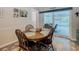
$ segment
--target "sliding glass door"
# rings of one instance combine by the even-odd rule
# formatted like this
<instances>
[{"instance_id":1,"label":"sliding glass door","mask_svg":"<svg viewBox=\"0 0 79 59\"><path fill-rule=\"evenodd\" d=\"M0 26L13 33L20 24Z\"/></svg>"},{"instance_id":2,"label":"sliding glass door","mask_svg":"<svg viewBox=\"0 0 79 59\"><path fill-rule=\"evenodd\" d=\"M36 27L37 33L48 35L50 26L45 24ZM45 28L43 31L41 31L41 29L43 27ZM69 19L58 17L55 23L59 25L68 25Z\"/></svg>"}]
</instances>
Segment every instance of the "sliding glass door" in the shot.
<instances>
[{"instance_id":1,"label":"sliding glass door","mask_svg":"<svg viewBox=\"0 0 79 59\"><path fill-rule=\"evenodd\" d=\"M58 11L45 13L43 14L44 16L44 24L48 23L49 24L53 24L55 26L57 23L57 26L55 34L60 35L69 36L70 35L70 31L69 27L71 26L69 26L70 20L69 16L70 18L70 10L61 10L63 11Z\"/></svg>"},{"instance_id":2,"label":"sliding glass door","mask_svg":"<svg viewBox=\"0 0 79 59\"><path fill-rule=\"evenodd\" d=\"M53 13L51 12L49 13L44 13L44 24L48 24L52 25L53 23L52 24L53 20L53 16L52 18Z\"/></svg>"},{"instance_id":3,"label":"sliding glass door","mask_svg":"<svg viewBox=\"0 0 79 59\"><path fill-rule=\"evenodd\" d=\"M70 20L69 22L70 18L69 20L70 12L70 10L66 10L68 11L60 11L54 12L54 25L57 24L58 26L57 27L55 35L56 34L60 35L69 36L70 35L69 26Z\"/></svg>"}]
</instances>

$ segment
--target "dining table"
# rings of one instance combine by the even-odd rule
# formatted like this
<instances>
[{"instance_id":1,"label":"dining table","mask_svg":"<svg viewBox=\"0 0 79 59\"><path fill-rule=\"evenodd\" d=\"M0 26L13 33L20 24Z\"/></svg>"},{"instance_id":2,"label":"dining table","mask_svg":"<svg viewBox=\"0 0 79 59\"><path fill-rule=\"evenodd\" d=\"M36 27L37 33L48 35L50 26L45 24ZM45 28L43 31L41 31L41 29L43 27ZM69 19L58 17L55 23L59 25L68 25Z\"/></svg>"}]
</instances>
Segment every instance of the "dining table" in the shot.
<instances>
[{"instance_id":1,"label":"dining table","mask_svg":"<svg viewBox=\"0 0 79 59\"><path fill-rule=\"evenodd\" d=\"M41 31L36 31L35 29L31 29L30 33L29 31L27 32L25 32L25 34L29 40L35 41L39 41L43 39L42 38L46 37L49 33L50 31L50 29L43 28Z\"/></svg>"}]
</instances>

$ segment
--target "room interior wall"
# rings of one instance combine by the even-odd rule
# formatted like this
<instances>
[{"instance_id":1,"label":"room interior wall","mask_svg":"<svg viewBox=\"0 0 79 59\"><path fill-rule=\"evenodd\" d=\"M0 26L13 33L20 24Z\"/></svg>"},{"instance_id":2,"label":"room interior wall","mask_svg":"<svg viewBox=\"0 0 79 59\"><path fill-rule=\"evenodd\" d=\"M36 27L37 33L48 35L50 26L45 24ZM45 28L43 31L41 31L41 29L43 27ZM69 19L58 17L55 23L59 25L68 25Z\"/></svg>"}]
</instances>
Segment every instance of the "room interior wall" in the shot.
<instances>
[{"instance_id":1,"label":"room interior wall","mask_svg":"<svg viewBox=\"0 0 79 59\"><path fill-rule=\"evenodd\" d=\"M3 10L3 15L4 16L0 17L0 45L4 45L5 44L13 41L18 40L15 34L15 29L21 29L23 32L25 30L25 26L28 24L31 24L35 26L32 20L32 16L33 18L32 14L33 10L32 9L34 8L27 7L29 8L25 8L21 7L23 8L18 7L16 8L26 10L28 12L27 17L22 17L14 18L13 15L13 9L15 8L11 7L13 8L9 7L4 7L2 8ZM1 9L1 8L0 7L0 9Z\"/></svg>"},{"instance_id":2,"label":"room interior wall","mask_svg":"<svg viewBox=\"0 0 79 59\"><path fill-rule=\"evenodd\" d=\"M75 41L76 39L77 34L76 36L77 33L77 30L79 30L79 16L76 16L75 13L78 12L79 12L79 7L73 7L73 10L71 12L71 21L72 19L71 23L72 27L71 25L72 32L71 30L72 34L72 37Z\"/></svg>"}]
</instances>

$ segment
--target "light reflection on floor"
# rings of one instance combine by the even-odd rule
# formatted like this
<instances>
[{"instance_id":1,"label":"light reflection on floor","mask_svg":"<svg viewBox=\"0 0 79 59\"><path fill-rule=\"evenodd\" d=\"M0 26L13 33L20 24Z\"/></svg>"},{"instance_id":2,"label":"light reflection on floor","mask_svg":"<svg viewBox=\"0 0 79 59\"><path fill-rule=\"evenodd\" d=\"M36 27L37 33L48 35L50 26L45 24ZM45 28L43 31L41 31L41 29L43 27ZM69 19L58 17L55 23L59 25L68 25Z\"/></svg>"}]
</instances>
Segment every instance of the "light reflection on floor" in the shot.
<instances>
[{"instance_id":1,"label":"light reflection on floor","mask_svg":"<svg viewBox=\"0 0 79 59\"><path fill-rule=\"evenodd\" d=\"M53 40L53 44L55 52L56 51L79 51L79 45L75 43L70 40L66 39L68 38L55 37L51 40ZM13 44L5 47L1 49L0 50L1 51L18 51L19 47L18 46L18 42L17 42ZM44 50L43 49L43 51L44 51Z\"/></svg>"},{"instance_id":2,"label":"light reflection on floor","mask_svg":"<svg viewBox=\"0 0 79 59\"><path fill-rule=\"evenodd\" d=\"M73 41L70 39L58 37L54 37L53 41L54 45L53 43L54 47L54 49L57 51L79 51L79 44L78 44L74 41Z\"/></svg>"},{"instance_id":3,"label":"light reflection on floor","mask_svg":"<svg viewBox=\"0 0 79 59\"><path fill-rule=\"evenodd\" d=\"M54 37L53 41L54 45L53 43L55 50L60 51L69 51L70 49L70 41L64 38Z\"/></svg>"}]
</instances>

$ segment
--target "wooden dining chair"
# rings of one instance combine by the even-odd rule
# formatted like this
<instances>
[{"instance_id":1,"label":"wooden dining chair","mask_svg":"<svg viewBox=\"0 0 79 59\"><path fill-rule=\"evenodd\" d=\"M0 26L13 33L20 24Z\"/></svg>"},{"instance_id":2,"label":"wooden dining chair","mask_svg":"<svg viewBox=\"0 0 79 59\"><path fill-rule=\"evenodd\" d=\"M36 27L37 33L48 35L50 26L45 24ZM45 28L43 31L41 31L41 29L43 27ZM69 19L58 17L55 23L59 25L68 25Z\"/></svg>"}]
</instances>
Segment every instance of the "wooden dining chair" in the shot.
<instances>
[{"instance_id":1,"label":"wooden dining chair","mask_svg":"<svg viewBox=\"0 0 79 59\"><path fill-rule=\"evenodd\" d=\"M58 25L57 23L54 28L56 29Z\"/></svg>"},{"instance_id":2,"label":"wooden dining chair","mask_svg":"<svg viewBox=\"0 0 79 59\"><path fill-rule=\"evenodd\" d=\"M41 42L40 40L40 45L46 47L44 48L48 48L49 45L51 45L53 51L54 50L52 42L53 42L52 39L55 29L53 28L52 27L49 33L46 37L42 38Z\"/></svg>"},{"instance_id":3,"label":"wooden dining chair","mask_svg":"<svg viewBox=\"0 0 79 59\"><path fill-rule=\"evenodd\" d=\"M52 42L53 44L53 40L51 39L55 39L53 37L54 32L56 31L57 25L57 23L54 28L51 28L50 33L49 31L48 37L46 41L44 43L48 45L51 45L52 49L53 50L54 50L53 46Z\"/></svg>"},{"instance_id":4,"label":"wooden dining chair","mask_svg":"<svg viewBox=\"0 0 79 59\"><path fill-rule=\"evenodd\" d=\"M29 30L34 28L33 25L29 24L27 26L26 24L25 31L26 32L31 31Z\"/></svg>"},{"instance_id":5,"label":"wooden dining chair","mask_svg":"<svg viewBox=\"0 0 79 59\"><path fill-rule=\"evenodd\" d=\"M16 29L15 32L19 42L19 45L20 49L19 50L23 49L24 50L32 50L32 48L35 44L35 42L31 41L29 41L29 40L22 31L21 33L21 30L17 29Z\"/></svg>"},{"instance_id":6,"label":"wooden dining chair","mask_svg":"<svg viewBox=\"0 0 79 59\"><path fill-rule=\"evenodd\" d=\"M44 28L48 28L49 29L53 27L48 24L44 24Z\"/></svg>"}]
</instances>

